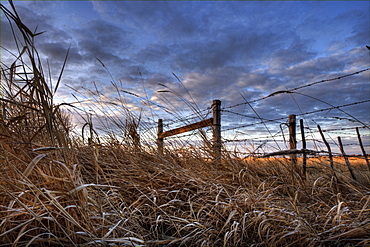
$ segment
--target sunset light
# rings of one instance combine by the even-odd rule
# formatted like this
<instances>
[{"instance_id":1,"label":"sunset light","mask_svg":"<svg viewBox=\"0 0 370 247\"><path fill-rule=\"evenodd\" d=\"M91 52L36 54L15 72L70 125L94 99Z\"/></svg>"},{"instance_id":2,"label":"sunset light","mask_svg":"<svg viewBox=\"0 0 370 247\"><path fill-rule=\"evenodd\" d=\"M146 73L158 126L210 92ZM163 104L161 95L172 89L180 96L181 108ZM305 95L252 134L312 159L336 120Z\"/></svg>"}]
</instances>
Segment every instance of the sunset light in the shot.
<instances>
[{"instance_id":1,"label":"sunset light","mask_svg":"<svg viewBox=\"0 0 370 247\"><path fill-rule=\"evenodd\" d=\"M1 1L0 143L0 246L265 246L369 246L370 200L370 1L15 1L9 0Z\"/></svg>"}]
</instances>

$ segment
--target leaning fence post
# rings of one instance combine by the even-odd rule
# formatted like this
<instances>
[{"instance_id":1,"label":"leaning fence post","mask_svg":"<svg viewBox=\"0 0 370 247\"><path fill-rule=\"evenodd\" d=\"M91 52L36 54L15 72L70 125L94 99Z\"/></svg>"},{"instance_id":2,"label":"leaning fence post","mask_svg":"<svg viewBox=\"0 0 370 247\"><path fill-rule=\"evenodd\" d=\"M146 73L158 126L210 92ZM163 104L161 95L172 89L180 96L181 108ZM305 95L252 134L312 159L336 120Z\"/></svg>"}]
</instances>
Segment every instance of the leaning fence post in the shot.
<instances>
[{"instance_id":1,"label":"leaning fence post","mask_svg":"<svg viewBox=\"0 0 370 247\"><path fill-rule=\"evenodd\" d=\"M331 168L332 168L333 174L333 176L336 176L335 172L333 159L332 155L331 148L328 142L327 142L322 130L321 129L320 125L317 125L317 127L319 131L324 143L326 146L328 150L329 159Z\"/></svg>"},{"instance_id":2,"label":"leaning fence post","mask_svg":"<svg viewBox=\"0 0 370 247\"><path fill-rule=\"evenodd\" d=\"M216 164L220 164L221 160L221 146L222 148L221 139L221 101L219 100L213 100L212 108L213 112L213 121L212 125L213 137L212 143L213 145L213 149L214 163Z\"/></svg>"},{"instance_id":3,"label":"leaning fence post","mask_svg":"<svg viewBox=\"0 0 370 247\"><path fill-rule=\"evenodd\" d=\"M290 146L290 150L296 149L296 115L289 115L288 120L288 127L290 136L289 139ZM291 154L291 159L293 164L296 164L297 162L297 158L296 154Z\"/></svg>"},{"instance_id":4,"label":"leaning fence post","mask_svg":"<svg viewBox=\"0 0 370 247\"><path fill-rule=\"evenodd\" d=\"M351 165L345 152L344 151L343 145L340 137L338 135L337 139L338 138L339 147L342 154L344 158L348 168L351 175L354 180L357 180L354 173Z\"/></svg>"},{"instance_id":5,"label":"leaning fence post","mask_svg":"<svg viewBox=\"0 0 370 247\"><path fill-rule=\"evenodd\" d=\"M160 155L163 155L163 142L164 144L163 138L160 138L159 136L162 132L163 134L163 121L162 119L158 119L158 136L157 140L158 152Z\"/></svg>"},{"instance_id":6,"label":"leaning fence post","mask_svg":"<svg viewBox=\"0 0 370 247\"><path fill-rule=\"evenodd\" d=\"M370 171L370 165L369 160L365 151L361 138L359 131L359 129L360 128L356 127L356 131L358 139L360 146L361 149L364 157L366 161L369 171Z\"/></svg>"}]
</instances>

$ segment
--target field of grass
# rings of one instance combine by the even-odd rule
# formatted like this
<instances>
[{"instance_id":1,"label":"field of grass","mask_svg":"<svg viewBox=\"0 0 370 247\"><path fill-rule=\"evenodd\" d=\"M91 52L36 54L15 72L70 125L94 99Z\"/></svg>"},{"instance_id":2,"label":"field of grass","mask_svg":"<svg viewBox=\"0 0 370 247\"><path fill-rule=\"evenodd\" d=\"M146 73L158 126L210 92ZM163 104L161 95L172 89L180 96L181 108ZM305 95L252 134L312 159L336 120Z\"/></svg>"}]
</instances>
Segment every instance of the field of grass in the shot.
<instances>
[{"instance_id":1,"label":"field of grass","mask_svg":"<svg viewBox=\"0 0 370 247\"><path fill-rule=\"evenodd\" d=\"M1 149L1 223L1 246L25 246L31 244L37 246L48 246L52 244L63 246L159 246L365 246L370 244L370 208L369 179L364 183L357 182L342 173L338 178L332 177L330 170L317 165L309 170L309 179L303 180L288 160L278 159L244 161L228 158L218 167L197 157L182 158L172 152L162 157L144 151L138 152L122 145L92 146L75 146L59 150L39 151L28 150L7 140L1 140Z\"/></svg>"},{"instance_id":2,"label":"field of grass","mask_svg":"<svg viewBox=\"0 0 370 247\"><path fill-rule=\"evenodd\" d=\"M24 36L24 48L11 66L1 65L1 86L4 90L1 102L6 108L6 113L0 117L0 246L370 246L370 174L366 164L360 159L351 161L358 179L352 179L343 161L339 158L335 159L335 174L325 156L308 160L307 180L301 177L301 159L295 167L288 158L240 159L224 154L221 164L216 165L197 152L187 155L169 150L162 155L156 154L156 147L138 147L132 123L140 122L134 116L127 114L128 125L121 126L128 134L122 143L113 138L100 143L90 140L89 146L80 136L72 135L72 125L67 114L61 110L61 106L53 103L53 93L43 75L37 52L32 42L33 35L16 15L12 15L2 6L1 10L6 14ZM13 78L16 70L18 81ZM21 60L22 55L28 59Z\"/></svg>"}]
</instances>

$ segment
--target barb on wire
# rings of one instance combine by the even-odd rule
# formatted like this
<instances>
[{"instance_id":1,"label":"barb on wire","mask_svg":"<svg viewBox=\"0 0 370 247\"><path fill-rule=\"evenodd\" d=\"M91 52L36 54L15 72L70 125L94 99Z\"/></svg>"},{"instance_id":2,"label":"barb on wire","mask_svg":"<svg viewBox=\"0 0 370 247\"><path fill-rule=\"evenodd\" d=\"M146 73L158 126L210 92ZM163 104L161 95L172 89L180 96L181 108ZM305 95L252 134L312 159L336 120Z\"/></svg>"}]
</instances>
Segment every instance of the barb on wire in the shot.
<instances>
[{"instance_id":1,"label":"barb on wire","mask_svg":"<svg viewBox=\"0 0 370 247\"><path fill-rule=\"evenodd\" d=\"M333 106L329 108L326 108L313 111L308 112L301 114L297 114L297 116L299 116L311 114L324 111L328 111L334 109L341 108L349 106L351 106L364 103L370 102L370 98L369 100L367 100L351 103L343 105L337 106Z\"/></svg>"},{"instance_id":2,"label":"barb on wire","mask_svg":"<svg viewBox=\"0 0 370 247\"><path fill-rule=\"evenodd\" d=\"M240 142L256 141L260 143L275 142L275 140L273 139L266 139L266 137L259 137L257 138L253 138L237 139L223 139L225 143ZM278 140L282 142L284 141L282 140ZM280 134L279 136L281 136ZM278 137L277 135L276 137Z\"/></svg>"},{"instance_id":3,"label":"barb on wire","mask_svg":"<svg viewBox=\"0 0 370 247\"><path fill-rule=\"evenodd\" d=\"M369 126L358 119L350 114L340 109L343 106L335 106L322 100L316 98L305 94L295 92L295 93L311 98L319 101L323 103L331 106L332 108L330 109L336 109L347 115L358 122L359 123L360 123L365 127L370 129L370 127ZM370 101L370 100L366 100L361 102L362 103ZM358 104L359 102L354 102L356 103L352 103L352 105Z\"/></svg>"},{"instance_id":4,"label":"barb on wire","mask_svg":"<svg viewBox=\"0 0 370 247\"><path fill-rule=\"evenodd\" d=\"M165 138L169 140L180 139L186 137L195 136L199 134L200 133L196 130L191 131L189 132L191 133L179 135L175 135L167 137Z\"/></svg>"},{"instance_id":5,"label":"barb on wire","mask_svg":"<svg viewBox=\"0 0 370 247\"><path fill-rule=\"evenodd\" d=\"M318 151L306 149L297 150L299 149L293 149L291 150L286 150L275 152L270 153L266 154L260 158L264 158L274 156L283 155L300 154L308 154L313 155L321 153L328 153L325 151Z\"/></svg>"},{"instance_id":6,"label":"barb on wire","mask_svg":"<svg viewBox=\"0 0 370 247\"><path fill-rule=\"evenodd\" d=\"M251 116L250 116L243 114L227 110L220 110L223 112L229 113L240 116L248 118L256 119L265 121L269 121L269 119L262 118Z\"/></svg>"},{"instance_id":7,"label":"barb on wire","mask_svg":"<svg viewBox=\"0 0 370 247\"><path fill-rule=\"evenodd\" d=\"M322 130L322 132L340 131L345 130L353 130L357 128L355 127L346 127L342 128L330 129ZM317 129L306 127L304 128L309 129L313 131L314 131ZM367 128L363 126L358 126L360 127L356 127L359 128ZM317 130L316 132L318 132Z\"/></svg>"},{"instance_id":8,"label":"barb on wire","mask_svg":"<svg viewBox=\"0 0 370 247\"><path fill-rule=\"evenodd\" d=\"M306 88L304 87L309 87L317 84L326 82L338 80L343 78L351 76L362 73L363 72L370 70L370 68L368 68L348 74L334 78L328 79L326 79L312 83L300 86L289 90L290 91L295 91L299 89Z\"/></svg>"},{"instance_id":9,"label":"barb on wire","mask_svg":"<svg viewBox=\"0 0 370 247\"><path fill-rule=\"evenodd\" d=\"M164 120L162 121L167 123L165 124L169 126L177 123L190 122L190 120L197 119L199 119L199 116L198 115L194 116L188 115L190 116L180 117L182 118L170 119L162 119Z\"/></svg>"},{"instance_id":10,"label":"barb on wire","mask_svg":"<svg viewBox=\"0 0 370 247\"><path fill-rule=\"evenodd\" d=\"M286 118L287 117L283 117L275 119L274 119L263 121L261 121L257 123L253 123L239 126L233 127L226 129L221 130L223 131L228 131L236 129L248 127L256 125L265 123L270 122L278 122L280 120L285 120Z\"/></svg>"},{"instance_id":11,"label":"barb on wire","mask_svg":"<svg viewBox=\"0 0 370 247\"><path fill-rule=\"evenodd\" d=\"M222 108L222 110L232 108L250 103L254 103L268 98L276 95L280 93L291 93L302 88L308 87L321 83L338 80L343 78L355 75L370 70L370 68L366 68L355 72L337 77L336 78L326 79L319 81L311 83L304 85L288 90L275 92L267 96L261 97L261 98L246 102L243 102L233 105Z\"/></svg>"}]
</instances>

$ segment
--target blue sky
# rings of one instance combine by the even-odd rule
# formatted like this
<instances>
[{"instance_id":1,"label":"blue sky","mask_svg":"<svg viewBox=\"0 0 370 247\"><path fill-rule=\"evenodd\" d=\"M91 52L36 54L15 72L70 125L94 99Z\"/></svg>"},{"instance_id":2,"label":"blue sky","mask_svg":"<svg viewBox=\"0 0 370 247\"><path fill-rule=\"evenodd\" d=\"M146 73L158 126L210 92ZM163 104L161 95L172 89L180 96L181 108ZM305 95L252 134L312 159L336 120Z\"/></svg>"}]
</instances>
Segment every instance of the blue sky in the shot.
<instances>
[{"instance_id":1,"label":"blue sky","mask_svg":"<svg viewBox=\"0 0 370 247\"><path fill-rule=\"evenodd\" d=\"M57 99L60 102L72 102L71 90L67 85L81 92L85 89L93 89L95 83L107 98L115 98L112 79L126 90L163 105L163 89L170 89L190 100L188 92L200 109L208 108L213 99L221 99L223 106L231 106L247 100L254 100L280 90L286 90L310 83L340 76L370 67L370 52L366 47L370 42L370 1L235 1L231 2L219 1L144 1L16 1L15 5L23 21L32 29L37 28L45 33L37 37L36 44L43 59L49 61L55 79L59 72L68 47L72 47ZM335 106L370 99L370 74L368 70L358 75L306 88L299 91ZM253 106L259 115L267 119L329 107L321 102L308 97L296 95L299 107L295 104L290 95L279 95ZM9 49L15 49L6 18L2 17L1 45ZM369 125L369 102L348 109L354 116ZM182 101L167 93L165 97L171 99L172 106L190 115ZM128 96L127 103L137 111L145 107L137 98ZM226 116L229 121L225 126L233 127L240 117ZM352 122L328 122L332 127L352 125ZM232 110L245 114L255 114L245 107ZM2 52L3 63L10 63L14 59ZM113 79L96 59L100 59L112 75ZM173 72L181 80L182 84L174 77ZM6 1L1 1L5 6L9 6Z\"/></svg>"}]
</instances>

